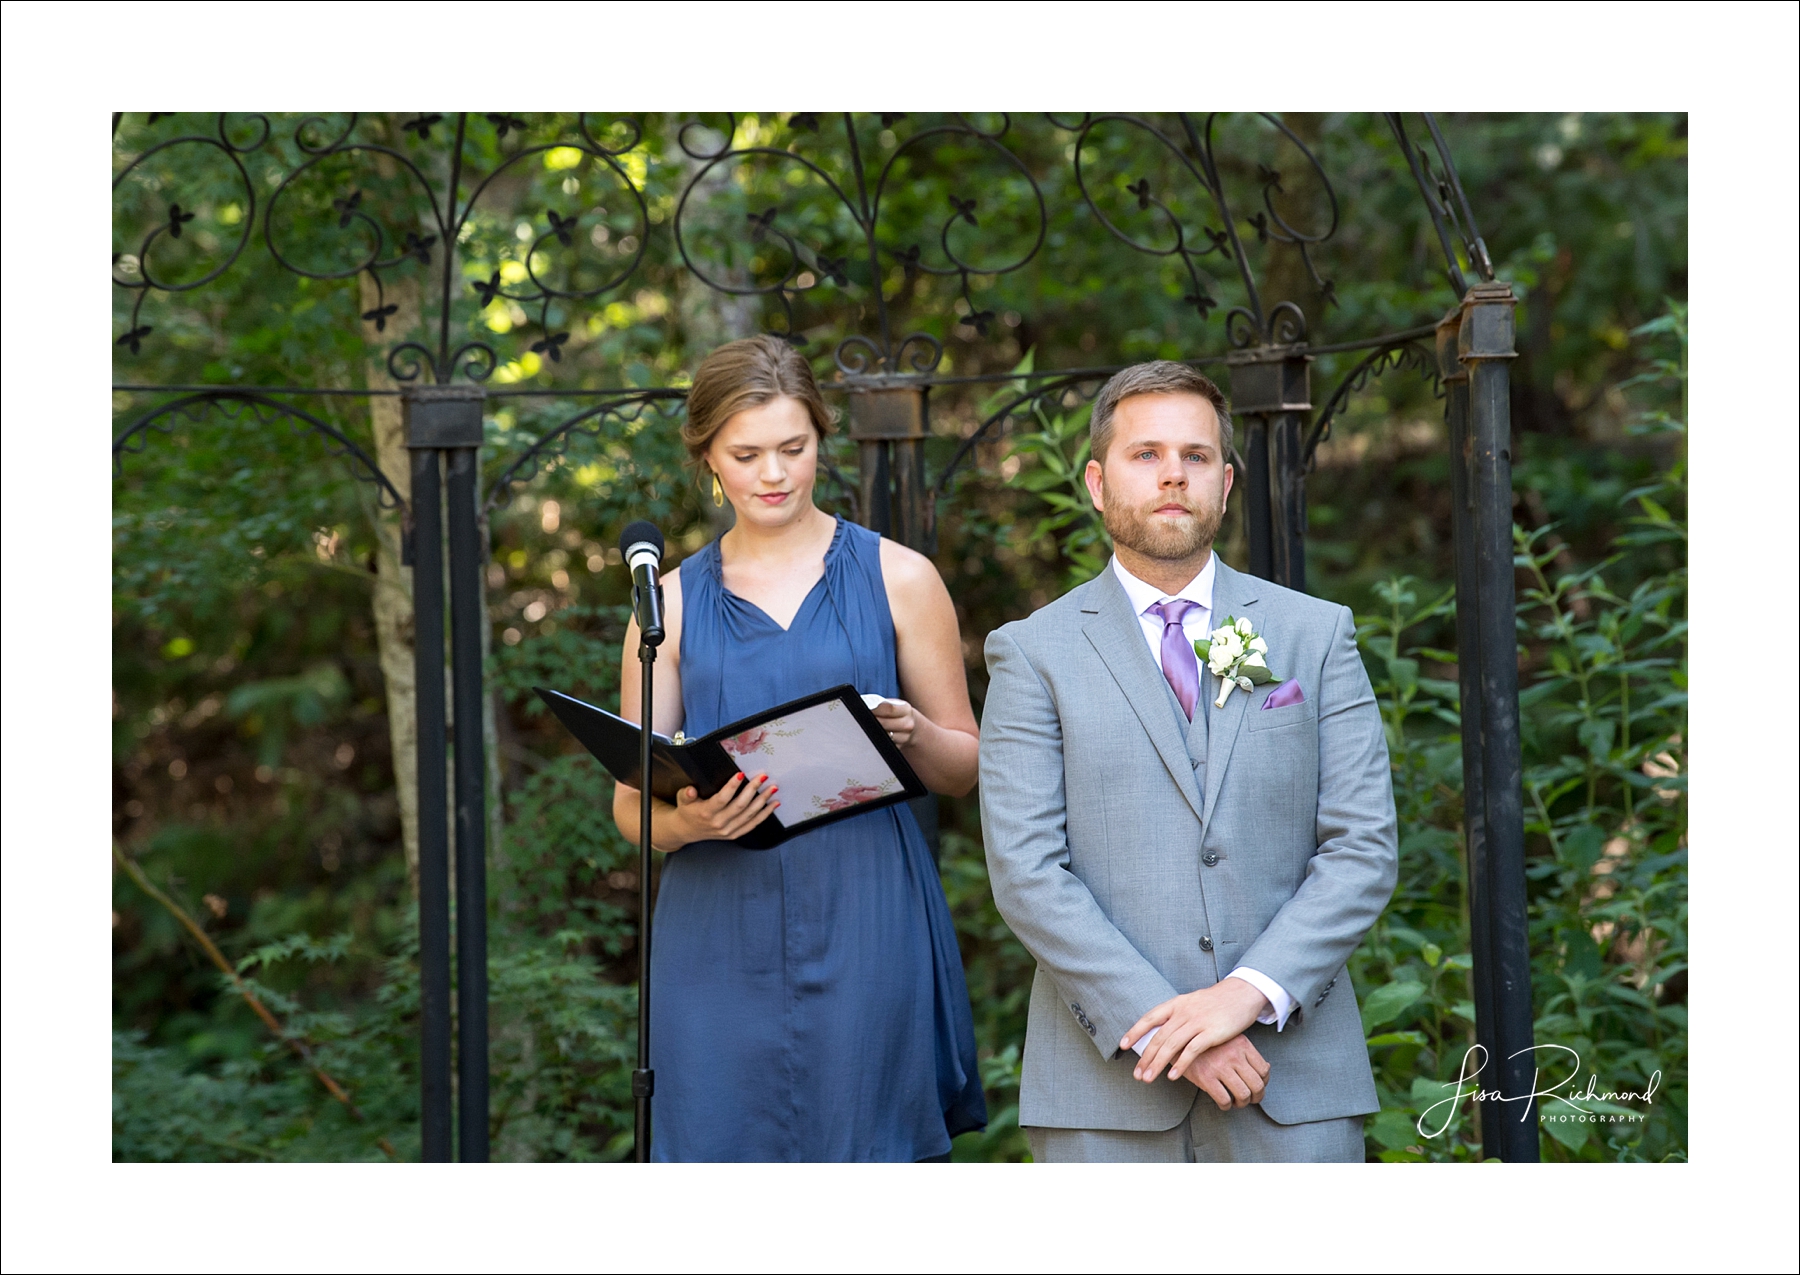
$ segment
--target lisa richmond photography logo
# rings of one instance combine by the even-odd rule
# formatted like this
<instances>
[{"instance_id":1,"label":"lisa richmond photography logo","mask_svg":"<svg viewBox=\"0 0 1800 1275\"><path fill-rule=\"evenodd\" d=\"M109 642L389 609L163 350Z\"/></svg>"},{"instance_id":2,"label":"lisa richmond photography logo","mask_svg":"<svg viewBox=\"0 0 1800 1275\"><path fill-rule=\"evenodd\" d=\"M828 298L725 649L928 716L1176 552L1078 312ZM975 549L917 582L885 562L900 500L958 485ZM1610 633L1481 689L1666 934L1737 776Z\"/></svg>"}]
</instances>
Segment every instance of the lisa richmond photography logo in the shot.
<instances>
[{"instance_id":1,"label":"lisa richmond photography logo","mask_svg":"<svg viewBox=\"0 0 1800 1275\"><path fill-rule=\"evenodd\" d=\"M1644 1121L1662 1080L1662 1070L1655 1070L1642 1090L1604 1089L1593 1071L1582 1082L1583 1065L1578 1051L1562 1045L1540 1044L1513 1054L1536 1054L1531 1092L1504 1096L1499 1089L1483 1089L1478 1081L1489 1060L1486 1049L1477 1043L1466 1051L1457 1081L1445 1084L1455 1092L1426 1108L1415 1123L1420 1135L1429 1138L1445 1134L1463 1101L1521 1104L1521 1122L1530 1116L1529 1099L1540 1099L1539 1120L1543 1124L1566 1123L1624 1124ZM1567 1066L1567 1073L1546 1082L1546 1073L1558 1074ZM1629 1104L1641 1104L1641 1110Z\"/></svg>"}]
</instances>

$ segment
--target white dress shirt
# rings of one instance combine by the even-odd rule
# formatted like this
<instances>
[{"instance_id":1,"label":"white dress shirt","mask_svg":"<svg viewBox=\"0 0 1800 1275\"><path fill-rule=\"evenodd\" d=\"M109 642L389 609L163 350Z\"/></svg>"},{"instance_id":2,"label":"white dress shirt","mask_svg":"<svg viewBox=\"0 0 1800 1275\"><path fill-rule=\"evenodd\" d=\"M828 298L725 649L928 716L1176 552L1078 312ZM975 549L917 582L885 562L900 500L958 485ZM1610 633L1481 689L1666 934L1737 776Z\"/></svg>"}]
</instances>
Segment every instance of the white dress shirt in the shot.
<instances>
[{"instance_id":1,"label":"white dress shirt","mask_svg":"<svg viewBox=\"0 0 1800 1275\"><path fill-rule=\"evenodd\" d=\"M1205 638L1210 631L1216 555L1209 553L1205 567L1183 588L1171 596L1128 572L1114 555L1110 564L1137 615L1153 661L1160 670L1164 621L1149 609L1165 601L1186 600L1199 604L1187 611L1182 620L1184 634L1190 642ZM1238 978L1256 988L1269 1001L1269 1008L1256 1018L1258 1023L1273 1024L1281 1032L1297 1003L1275 980L1250 967L1238 966L1228 977ZM1154 1028L1133 1046L1140 1055L1160 1028ZM1204 668L1201 676L1200 696L1208 695ZM1206 706L1196 703L1196 711L1206 711Z\"/></svg>"}]
</instances>

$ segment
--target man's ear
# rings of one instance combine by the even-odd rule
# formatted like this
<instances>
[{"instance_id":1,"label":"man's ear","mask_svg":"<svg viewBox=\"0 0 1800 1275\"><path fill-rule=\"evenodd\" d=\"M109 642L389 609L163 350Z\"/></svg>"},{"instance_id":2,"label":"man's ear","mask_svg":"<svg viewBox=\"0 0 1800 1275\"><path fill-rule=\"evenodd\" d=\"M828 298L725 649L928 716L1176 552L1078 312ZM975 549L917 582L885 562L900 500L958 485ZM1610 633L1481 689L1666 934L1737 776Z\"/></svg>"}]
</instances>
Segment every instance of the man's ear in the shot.
<instances>
[{"instance_id":1,"label":"man's ear","mask_svg":"<svg viewBox=\"0 0 1800 1275\"><path fill-rule=\"evenodd\" d=\"M1224 467L1224 476L1223 489L1221 495L1221 512L1223 512L1232 488L1234 476L1234 468L1228 461Z\"/></svg>"},{"instance_id":2,"label":"man's ear","mask_svg":"<svg viewBox=\"0 0 1800 1275\"><path fill-rule=\"evenodd\" d=\"M1103 493L1103 472L1101 464L1090 458L1084 470L1084 480L1096 511L1104 512Z\"/></svg>"}]
</instances>

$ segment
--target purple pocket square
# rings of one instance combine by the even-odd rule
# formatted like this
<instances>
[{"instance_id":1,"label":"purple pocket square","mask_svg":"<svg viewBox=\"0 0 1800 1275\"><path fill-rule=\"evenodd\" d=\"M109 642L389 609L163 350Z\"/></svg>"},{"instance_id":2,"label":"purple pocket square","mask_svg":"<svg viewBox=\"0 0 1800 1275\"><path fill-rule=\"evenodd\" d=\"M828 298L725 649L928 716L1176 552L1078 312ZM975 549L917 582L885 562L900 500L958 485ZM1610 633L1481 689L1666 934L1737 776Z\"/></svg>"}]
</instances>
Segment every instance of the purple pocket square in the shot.
<instances>
[{"instance_id":1,"label":"purple pocket square","mask_svg":"<svg viewBox=\"0 0 1800 1275\"><path fill-rule=\"evenodd\" d=\"M1297 679L1289 678L1269 694L1261 706L1263 711L1294 705L1304 702L1304 695Z\"/></svg>"}]
</instances>

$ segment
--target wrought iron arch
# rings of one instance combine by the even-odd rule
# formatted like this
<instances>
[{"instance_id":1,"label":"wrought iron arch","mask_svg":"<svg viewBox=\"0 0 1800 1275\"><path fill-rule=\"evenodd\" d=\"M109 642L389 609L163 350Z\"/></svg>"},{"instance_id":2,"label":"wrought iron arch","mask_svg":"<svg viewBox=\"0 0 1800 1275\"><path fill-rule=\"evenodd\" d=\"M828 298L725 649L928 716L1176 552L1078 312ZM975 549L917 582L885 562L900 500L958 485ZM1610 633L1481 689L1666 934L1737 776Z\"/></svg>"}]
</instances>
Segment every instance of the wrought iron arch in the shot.
<instances>
[{"instance_id":1,"label":"wrought iron arch","mask_svg":"<svg viewBox=\"0 0 1800 1275\"><path fill-rule=\"evenodd\" d=\"M327 441L327 455L344 458L354 478L376 487L379 507L407 512L409 504L378 464L353 440L321 418L294 405L257 391L221 389L197 392L164 402L141 416L114 438L112 449L116 477L122 474L125 455L144 453L152 433L171 434L170 420L178 416L199 424L216 411L234 422L249 418L262 425L285 418L294 428L315 433Z\"/></svg>"},{"instance_id":2,"label":"wrought iron arch","mask_svg":"<svg viewBox=\"0 0 1800 1275\"><path fill-rule=\"evenodd\" d=\"M212 129L156 140L118 170L115 193L146 177L152 157L186 146L223 158L244 202L242 226L188 279L160 266L166 247L189 234L194 209L145 184L152 223L114 256L114 282L130 296L115 357L137 357L156 334L147 299L194 292L241 263L259 220L264 247L282 271L314 281L369 279L376 298L360 319L381 336L398 310L387 291L398 270L433 270L423 339L401 332L384 356L407 413L416 509L354 441L288 399L321 393L390 394L381 388L130 385L179 395L132 422L113 442L118 461L176 417L222 410L311 430L417 524L420 632L443 631L443 543L448 543L458 731L456 804L463 915L480 915L480 786L466 772L482 743L459 733L478 718L482 666L472 618L484 556L480 520L583 433L599 436L650 413L674 415L686 392L676 386L506 388L501 349L487 333L452 339L458 300L531 308L519 341L551 371L561 370L580 307L601 305L639 275L654 229L645 175L656 158L645 124L628 117L600 130L584 114L551 130L511 113L420 113L399 124L400 137L369 138L358 115L302 118L289 139L299 159L260 201L248 157L272 158L281 147L269 116L218 116ZM1525 930L1511 568L1507 361L1513 357L1512 293L1497 275L1438 121L1422 116L1429 156L1398 113L1385 117L1441 248L1454 307L1436 322L1319 345L1296 298L1272 295L1251 264L1246 236L1298 254L1325 315L1337 302L1318 255L1339 229L1340 199L1322 160L1277 114L1260 115L1273 145L1298 150L1302 175L1322 190L1303 217L1271 156L1259 151L1254 212L1232 207L1216 114L1177 113L1163 119L1125 113L1041 117L1070 138L1070 179L1096 227L1154 262L1178 262L1198 326L1221 309L1225 348L1212 354L1195 331L1194 364L1225 367L1240 422L1252 570L1304 589L1305 476L1352 396L1376 377L1402 368L1426 373L1444 396L1452 446L1478 1038L1500 1065L1499 1086L1529 1102L1530 986ZM930 552L938 507L983 441L1040 402L1091 398L1115 366L949 376L941 339L920 323L900 324L890 277L952 279L959 323L985 337L995 317L979 305L978 283L1018 272L1045 254L1052 209L1038 175L1020 154L1018 120L949 115L896 135L879 170L867 163L854 114L773 116L786 140L739 140L738 116L715 143L693 122L674 127L669 156L690 166L666 229L689 275L716 294L773 297L781 335L799 343L795 304L824 287L865 294L874 322L836 336L829 392L845 394L858 461L855 487L833 468L863 522ZM747 212L730 237L770 256L762 279L713 276L696 250L707 235L691 223L705 178L736 164L783 165L823 191L849 226L843 241L816 235L778 201ZM459 283L454 249L485 197L560 149L621 195L535 209L511 268ZM449 920L442 879L427 892L421 871L427 1154L449 1159ZM1012 231L996 236L989 194L952 181L940 206L898 225L891 182L914 161L956 146L986 156L1006 178ZM523 394L566 398L578 408L500 458L482 495L483 403ZM983 382L1006 393L927 479L930 391ZM1176 210L1188 187L1159 189L1143 171L1108 176L1097 168L1104 133L1122 129L1201 197L1211 215L1188 221ZM463 1158L485 1158L485 1045L477 1033L463 1040ZM448 782L441 697L432 719L421 699L421 811L445 812ZM464 1029L485 1020L481 942L459 932ZM376 182L328 181L338 164L384 166L411 194L402 208L377 207ZM1483 1131L1490 1155L1536 1158L1536 1125L1507 1120ZM1359 355L1316 410L1309 366L1319 355ZM420 694L444 686L445 650L418 644ZM448 828L421 829L422 862L447 855ZM477 177L468 150L478 134L496 159ZM448 542L438 520L439 479L450 488ZM880 116L884 133L906 116Z\"/></svg>"}]
</instances>

